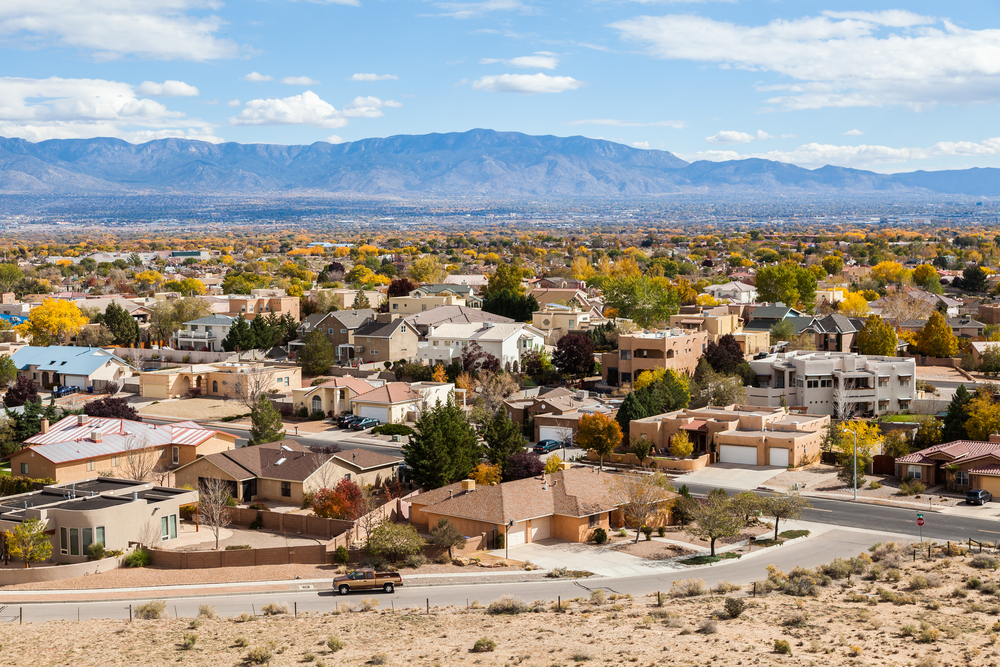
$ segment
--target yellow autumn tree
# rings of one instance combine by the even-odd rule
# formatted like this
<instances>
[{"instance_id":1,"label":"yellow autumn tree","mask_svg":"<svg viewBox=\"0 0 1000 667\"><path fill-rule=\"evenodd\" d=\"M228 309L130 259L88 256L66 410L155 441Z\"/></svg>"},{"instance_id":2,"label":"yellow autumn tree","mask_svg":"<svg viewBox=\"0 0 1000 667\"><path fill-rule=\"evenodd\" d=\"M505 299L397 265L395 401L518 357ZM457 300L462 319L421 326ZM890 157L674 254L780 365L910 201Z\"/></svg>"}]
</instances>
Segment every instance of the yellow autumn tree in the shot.
<instances>
[{"instance_id":1,"label":"yellow autumn tree","mask_svg":"<svg viewBox=\"0 0 1000 667\"><path fill-rule=\"evenodd\" d=\"M862 294L857 292L850 292L839 305L839 312L844 315L850 317L863 317L867 315L870 310L868 302Z\"/></svg>"},{"instance_id":2,"label":"yellow autumn tree","mask_svg":"<svg viewBox=\"0 0 1000 667\"><path fill-rule=\"evenodd\" d=\"M45 346L68 343L70 338L78 333L89 320L82 313L76 304L63 300L52 298L46 298L41 305L31 310L28 321L16 327L17 332L24 337L30 338L33 345L40 346Z\"/></svg>"},{"instance_id":3,"label":"yellow autumn tree","mask_svg":"<svg viewBox=\"0 0 1000 667\"><path fill-rule=\"evenodd\" d=\"M439 363L435 366L432 377L432 381L442 383L447 382L447 375L445 369L443 365Z\"/></svg>"},{"instance_id":4,"label":"yellow autumn tree","mask_svg":"<svg viewBox=\"0 0 1000 667\"><path fill-rule=\"evenodd\" d=\"M658 369L649 370L641 372L635 379L633 385L633 390L638 391L663 379L666 374L666 368L656 368Z\"/></svg>"},{"instance_id":5,"label":"yellow autumn tree","mask_svg":"<svg viewBox=\"0 0 1000 667\"><path fill-rule=\"evenodd\" d=\"M493 465L485 462L478 465L469 476L474 480L478 486L492 486L500 483L502 476L502 468L498 465Z\"/></svg>"}]
</instances>

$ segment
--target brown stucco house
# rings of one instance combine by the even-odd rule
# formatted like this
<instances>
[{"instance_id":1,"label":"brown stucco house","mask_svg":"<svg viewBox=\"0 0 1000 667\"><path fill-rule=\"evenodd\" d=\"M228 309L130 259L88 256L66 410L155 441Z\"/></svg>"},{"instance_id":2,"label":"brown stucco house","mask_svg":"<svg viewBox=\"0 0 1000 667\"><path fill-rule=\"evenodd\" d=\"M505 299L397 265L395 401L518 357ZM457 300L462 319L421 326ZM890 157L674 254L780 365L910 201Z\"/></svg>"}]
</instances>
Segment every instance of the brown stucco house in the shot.
<instances>
[{"instance_id":1,"label":"brown stucco house","mask_svg":"<svg viewBox=\"0 0 1000 667\"><path fill-rule=\"evenodd\" d=\"M920 481L929 487L939 485L949 485L953 481L955 490L962 492L972 489L983 489L1000 497L1000 435L993 434L987 442L980 441L960 440L936 445L896 459L896 475L902 478L912 478ZM946 468L952 465L957 466L957 471L953 472L954 479L949 481L949 472Z\"/></svg>"},{"instance_id":2,"label":"brown stucco house","mask_svg":"<svg viewBox=\"0 0 1000 667\"><path fill-rule=\"evenodd\" d=\"M419 338L416 329L400 317L391 321L373 321L363 325L354 332L355 347L360 347L359 357L366 363L372 363L391 362L399 360L410 360L416 358Z\"/></svg>"},{"instance_id":3,"label":"brown stucco house","mask_svg":"<svg viewBox=\"0 0 1000 667\"><path fill-rule=\"evenodd\" d=\"M555 473L480 488L470 479L411 497L411 523L426 530L437 525L440 518L448 518L465 536L476 536L494 531L507 537L507 546L511 547L548 538L555 538L573 542L584 542L592 538L594 530L599 527L608 530L620 524L620 503L615 499L611 489L613 476L600 473L590 467L560 469ZM677 496L664 490L664 503Z\"/></svg>"}]
</instances>

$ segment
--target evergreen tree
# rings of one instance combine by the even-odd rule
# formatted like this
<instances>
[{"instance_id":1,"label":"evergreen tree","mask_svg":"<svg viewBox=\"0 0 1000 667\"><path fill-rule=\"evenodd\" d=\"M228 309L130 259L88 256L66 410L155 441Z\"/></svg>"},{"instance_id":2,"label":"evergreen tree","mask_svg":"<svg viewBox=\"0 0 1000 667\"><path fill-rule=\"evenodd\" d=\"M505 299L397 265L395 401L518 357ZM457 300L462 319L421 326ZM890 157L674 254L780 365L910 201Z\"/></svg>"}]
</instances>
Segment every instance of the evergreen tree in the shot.
<instances>
[{"instance_id":1,"label":"evergreen tree","mask_svg":"<svg viewBox=\"0 0 1000 667\"><path fill-rule=\"evenodd\" d=\"M17 442L21 442L39 433L41 429L41 420L45 412L40 399L34 401L30 401L23 404L22 412L18 414L7 411L7 418L14 421L14 438Z\"/></svg>"},{"instance_id":2,"label":"evergreen tree","mask_svg":"<svg viewBox=\"0 0 1000 667\"><path fill-rule=\"evenodd\" d=\"M233 322L226 337L222 341L223 349L228 352L240 352L255 349L256 347L251 326L241 313Z\"/></svg>"},{"instance_id":3,"label":"evergreen tree","mask_svg":"<svg viewBox=\"0 0 1000 667\"><path fill-rule=\"evenodd\" d=\"M540 308L537 299L532 295L520 294L510 290L502 290L485 294L481 309L486 312L510 318L516 321L526 322L531 321L533 313Z\"/></svg>"},{"instance_id":4,"label":"evergreen tree","mask_svg":"<svg viewBox=\"0 0 1000 667\"><path fill-rule=\"evenodd\" d=\"M316 329L305 336L303 349L299 352L297 362L302 366L304 374L313 376L326 373L336 360L336 351L323 331Z\"/></svg>"},{"instance_id":5,"label":"evergreen tree","mask_svg":"<svg viewBox=\"0 0 1000 667\"><path fill-rule=\"evenodd\" d=\"M139 340L140 330L137 322L127 311L113 301L107 308L103 318L103 322L113 336L113 343L118 346L127 347L137 344Z\"/></svg>"},{"instance_id":6,"label":"evergreen tree","mask_svg":"<svg viewBox=\"0 0 1000 667\"><path fill-rule=\"evenodd\" d=\"M969 416L969 404L973 397L962 383L956 390L950 403L943 421L943 427L941 433L941 442L947 442L968 439L965 424Z\"/></svg>"},{"instance_id":7,"label":"evergreen tree","mask_svg":"<svg viewBox=\"0 0 1000 667\"><path fill-rule=\"evenodd\" d=\"M372 307L369 300L363 291L359 289L352 304L352 310L368 309Z\"/></svg>"},{"instance_id":8,"label":"evergreen tree","mask_svg":"<svg viewBox=\"0 0 1000 667\"><path fill-rule=\"evenodd\" d=\"M270 325L269 321L266 316L259 315L250 322L250 338L253 342L253 349L269 349L275 345L274 340L276 332Z\"/></svg>"},{"instance_id":9,"label":"evergreen tree","mask_svg":"<svg viewBox=\"0 0 1000 667\"><path fill-rule=\"evenodd\" d=\"M501 407L485 425L483 436L486 443L485 455L491 464L500 466L506 472L507 462L511 456L524 450L527 442L517 425L512 421L505 408Z\"/></svg>"},{"instance_id":10,"label":"evergreen tree","mask_svg":"<svg viewBox=\"0 0 1000 667\"><path fill-rule=\"evenodd\" d=\"M252 424L248 444L250 446L279 441L285 438L285 431L281 430L283 425L280 414L266 395L261 394L257 403L251 411L251 420Z\"/></svg>"},{"instance_id":11,"label":"evergreen tree","mask_svg":"<svg viewBox=\"0 0 1000 667\"><path fill-rule=\"evenodd\" d=\"M432 408L424 411L416 424L417 433L409 437L409 442L402 449L406 465L411 469L413 481L427 490L435 489L465 478L473 471L479 462L481 450L477 435L462 409L449 400L445 405L439 402Z\"/></svg>"},{"instance_id":12,"label":"evergreen tree","mask_svg":"<svg viewBox=\"0 0 1000 667\"><path fill-rule=\"evenodd\" d=\"M616 416L616 418L621 428L624 438L628 441L630 430L630 421L638 419L642 419L650 415L645 412L645 407L636 395L636 392L630 392L623 401Z\"/></svg>"}]
</instances>

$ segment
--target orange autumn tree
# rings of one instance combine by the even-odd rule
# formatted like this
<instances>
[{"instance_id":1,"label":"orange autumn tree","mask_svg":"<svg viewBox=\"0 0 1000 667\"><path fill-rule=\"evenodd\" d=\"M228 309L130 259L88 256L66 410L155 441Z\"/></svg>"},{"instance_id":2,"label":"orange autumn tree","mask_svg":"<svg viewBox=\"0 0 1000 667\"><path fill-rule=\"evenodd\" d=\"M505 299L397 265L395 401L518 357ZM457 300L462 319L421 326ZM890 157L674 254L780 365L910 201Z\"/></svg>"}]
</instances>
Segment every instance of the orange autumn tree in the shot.
<instances>
[{"instance_id":1,"label":"orange autumn tree","mask_svg":"<svg viewBox=\"0 0 1000 667\"><path fill-rule=\"evenodd\" d=\"M601 413L596 413L582 416L578 424L577 441L580 446L597 454L600 461L601 470L603 470L603 459L611 454L621 442L622 438L621 428L617 421L609 416Z\"/></svg>"}]
</instances>

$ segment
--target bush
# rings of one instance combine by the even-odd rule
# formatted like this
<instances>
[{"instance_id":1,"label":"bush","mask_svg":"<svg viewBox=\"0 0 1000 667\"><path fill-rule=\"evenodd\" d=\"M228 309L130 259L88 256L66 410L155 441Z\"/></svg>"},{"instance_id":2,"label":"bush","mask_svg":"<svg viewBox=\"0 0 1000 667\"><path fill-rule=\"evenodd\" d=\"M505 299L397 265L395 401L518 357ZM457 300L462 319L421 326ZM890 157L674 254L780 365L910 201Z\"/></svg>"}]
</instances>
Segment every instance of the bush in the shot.
<instances>
[{"instance_id":1,"label":"bush","mask_svg":"<svg viewBox=\"0 0 1000 667\"><path fill-rule=\"evenodd\" d=\"M560 578L566 576L568 571L568 567L558 567L549 571L546 576L549 578Z\"/></svg>"},{"instance_id":2,"label":"bush","mask_svg":"<svg viewBox=\"0 0 1000 667\"><path fill-rule=\"evenodd\" d=\"M342 640L335 636L331 636L326 640L326 645L330 652L337 652L343 649L345 645Z\"/></svg>"},{"instance_id":3,"label":"bush","mask_svg":"<svg viewBox=\"0 0 1000 667\"><path fill-rule=\"evenodd\" d=\"M388 663L388 656L384 653L376 653L368 662L368 664L375 665L384 665Z\"/></svg>"},{"instance_id":4,"label":"bush","mask_svg":"<svg viewBox=\"0 0 1000 667\"><path fill-rule=\"evenodd\" d=\"M875 490L879 489L883 486L880 482L876 481L872 481L869 485L869 489Z\"/></svg>"},{"instance_id":5,"label":"bush","mask_svg":"<svg viewBox=\"0 0 1000 667\"><path fill-rule=\"evenodd\" d=\"M254 518L247 527L251 530L258 530L263 528L263 519L262 512L258 511L255 518Z\"/></svg>"},{"instance_id":6,"label":"bush","mask_svg":"<svg viewBox=\"0 0 1000 667\"><path fill-rule=\"evenodd\" d=\"M286 614L288 613L288 609L287 605L274 603L270 603L261 607L261 612L266 616L270 616Z\"/></svg>"},{"instance_id":7,"label":"bush","mask_svg":"<svg viewBox=\"0 0 1000 667\"><path fill-rule=\"evenodd\" d=\"M782 640L774 640L774 652L780 654L791 655L791 647L788 641Z\"/></svg>"},{"instance_id":8,"label":"bush","mask_svg":"<svg viewBox=\"0 0 1000 667\"><path fill-rule=\"evenodd\" d=\"M245 662L249 665L264 665L269 664L272 658L272 653L269 647L255 647L248 652L245 658Z\"/></svg>"},{"instance_id":9,"label":"bush","mask_svg":"<svg viewBox=\"0 0 1000 667\"><path fill-rule=\"evenodd\" d=\"M308 417L309 421L322 421L325 417L325 413L321 410L315 410L310 412Z\"/></svg>"},{"instance_id":10,"label":"bush","mask_svg":"<svg viewBox=\"0 0 1000 667\"><path fill-rule=\"evenodd\" d=\"M718 624L713 620L707 620L702 623L697 632L701 634L714 634L718 632Z\"/></svg>"},{"instance_id":11,"label":"bush","mask_svg":"<svg viewBox=\"0 0 1000 667\"><path fill-rule=\"evenodd\" d=\"M186 650L192 650L194 647L198 637L198 635L193 633L185 633L183 637L182 644L182 648Z\"/></svg>"},{"instance_id":12,"label":"bush","mask_svg":"<svg viewBox=\"0 0 1000 667\"><path fill-rule=\"evenodd\" d=\"M150 565L151 557L148 551L138 546L134 551L126 556L123 561L124 567L133 568L144 567Z\"/></svg>"},{"instance_id":13,"label":"bush","mask_svg":"<svg viewBox=\"0 0 1000 667\"><path fill-rule=\"evenodd\" d=\"M307 509L311 508L314 504L315 498L315 492L311 491L303 493L302 501L301 505L302 509Z\"/></svg>"},{"instance_id":14,"label":"bush","mask_svg":"<svg viewBox=\"0 0 1000 667\"><path fill-rule=\"evenodd\" d=\"M924 590L924 589L936 587L941 585L941 580L937 575L931 574L925 575L913 575L908 582L908 588L913 591Z\"/></svg>"},{"instance_id":15,"label":"bush","mask_svg":"<svg viewBox=\"0 0 1000 667\"><path fill-rule=\"evenodd\" d=\"M301 419L308 419L310 412L308 408L303 404L296 412L296 416Z\"/></svg>"},{"instance_id":16,"label":"bush","mask_svg":"<svg viewBox=\"0 0 1000 667\"><path fill-rule=\"evenodd\" d=\"M417 569L421 567L427 563L427 558L420 554L415 554L407 557L404 562L404 566L408 568Z\"/></svg>"},{"instance_id":17,"label":"bush","mask_svg":"<svg viewBox=\"0 0 1000 667\"><path fill-rule=\"evenodd\" d=\"M985 569L996 570L1000 565L1000 561L993 557L983 554L978 554L968 563L973 567L979 569Z\"/></svg>"},{"instance_id":18,"label":"bush","mask_svg":"<svg viewBox=\"0 0 1000 667\"><path fill-rule=\"evenodd\" d=\"M703 595L707 593L703 579L673 580L670 592L671 597L693 597Z\"/></svg>"},{"instance_id":19,"label":"bush","mask_svg":"<svg viewBox=\"0 0 1000 667\"><path fill-rule=\"evenodd\" d=\"M359 610L365 612L371 611L377 608L379 604L379 602L376 598L372 598L363 598L361 603L359 606Z\"/></svg>"},{"instance_id":20,"label":"bush","mask_svg":"<svg viewBox=\"0 0 1000 667\"><path fill-rule=\"evenodd\" d=\"M99 542L92 542L87 549L87 555L90 561L97 561L103 559L105 556L106 551L103 543Z\"/></svg>"},{"instance_id":21,"label":"bush","mask_svg":"<svg viewBox=\"0 0 1000 667\"><path fill-rule=\"evenodd\" d=\"M342 545L338 546L333 555L333 559L335 563L340 564L347 565L350 561L350 555L348 549Z\"/></svg>"},{"instance_id":22,"label":"bush","mask_svg":"<svg viewBox=\"0 0 1000 667\"><path fill-rule=\"evenodd\" d=\"M214 606L210 605L203 604L199 606L199 611L198 616L202 618L214 619L217 618L217 613Z\"/></svg>"},{"instance_id":23,"label":"bush","mask_svg":"<svg viewBox=\"0 0 1000 667\"><path fill-rule=\"evenodd\" d=\"M649 526L642 526L641 531L647 541L651 541L651 537L653 532L653 528Z\"/></svg>"},{"instance_id":24,"label":"bush","mask_svg":"<svg viewBox=\"0 0 1000 667\"><path fill-rule=\"evenodd\" d=\"M488 608L488 613L495 615L506 614L518 614L527 611L527 607L524 602L517 598L509 595L505 595L491 602Z\"/></svg>"},{"instance_id":25,"label":"bush","mask_svg":"<svg viewBox=\"0 0 1000 667\"><path fill-rule=\"evenodd\" d=\"M593 539L596 544L603 544L607 542L608 538L607 533L604 528L599 527L594 530L593 535Z\"/></svg>"},{"instance_id":26,"label":"bush","mask_svg":"<svg viewBox=\"0 0 1000 667\"><path fill-rule=\"evenodd\" d=\"M666 529L664 526L660 526L656 529L659 537L664 537L666 533Z\"/></svg>"},{"instance_id":27,"label":"bush","mask_svg":"<svg viewBox=\"0 0 1000 667\"><path fill-rule=\"evenodd\" d=\"M926 490L926 485L919 481L908 479L900 483L898 491L898 495L909 496L916 495L922 493Z\"/></svg>"},{"instance_id":28,"label":"bush","mask_svg":"<svg viewBox=\"0 0 1000 667\"><path fill-rule=\"evenodd\" d=\"M627 537L627 531L625 528L621 528L618 532L620 537Z\"/></svg>"},{"instance_id":29,"label":"bush","mask_svg":"<svg viewBox=\"0 0 1000 667\"><path fill-rule=\"evenodd\" d=\"M724 602L725 613L730 618L734 619L739 617L745 609L745 601L740 598L735 598L727 597Z\"/></svg>"},{"instance_id":30,"label":"bush","mask_svg":"<svg viewBox=\"0 0 1000 667\"><path fill-rule=\"evenodd\" d=\"M471 651L477 653L493 652L496 648L497 645L495 641L486 637L482 637L476 641Z\"/></svg>"},{"instance_id":31,"label":"bush","mask_svg":"<svg viewBox=\"0 0 1000 667\"><path fill-rule=\"evenodd\" d=\"M259 501L249 505L249 509L257 510L262 511L269 511L269 507L263 503Z\"/></svg>"},{"instance_id":32,"label":"bush","mask_svg":"<svg viewBox=\"0 0 1000 667\"><path fill-rule=\"evenodd\" d=\"M166 608L166 603L161 600L154 600L144 604L136 606L134 612L136 619L153 620L160 618Z\"/></svg>"},{"instance_id":33,"label":"bush","mask_svg":"<svg viewBox=\"0 0 1000 667\"><path fill-rule=\"evenodd\" d=\"M602 589L595 589L591 591L590 600L591 604L600 605L605 602L605 591Z\"/></svg>"},{"instance_id":34,"label":"bush","mask_svg":"<svg viewBox=\"0 0 1000 667\"><path fill-rule=\"evenodd\" d=\"M406 436L415 434L415 431L411 427L401 424L382 424L371 429L371 432L375 434L386 435L395 435Z\"/></svg>"},{"instance_id":35,"label":"bush","mask_svg":"<svg viewBox=\"0 0 1000 667\"><path fill-rule=\"evenodd\" d=\"M932 643L938 640L942 634L940 630L936 628L926 621L921 621L919 633L918 631L915 636L917 642L922 643Z\"/></svg>"},{"instance_id":36,"label":"bush","mask_svg":"<svg viewBox=\"0 0 1000 667\"><path fill-rule=\"evenodd\" d=\"M504 534L497 534L495 538L495 549L503 549L505 544L504 538Z\"/></svg>"}]
</instances>

